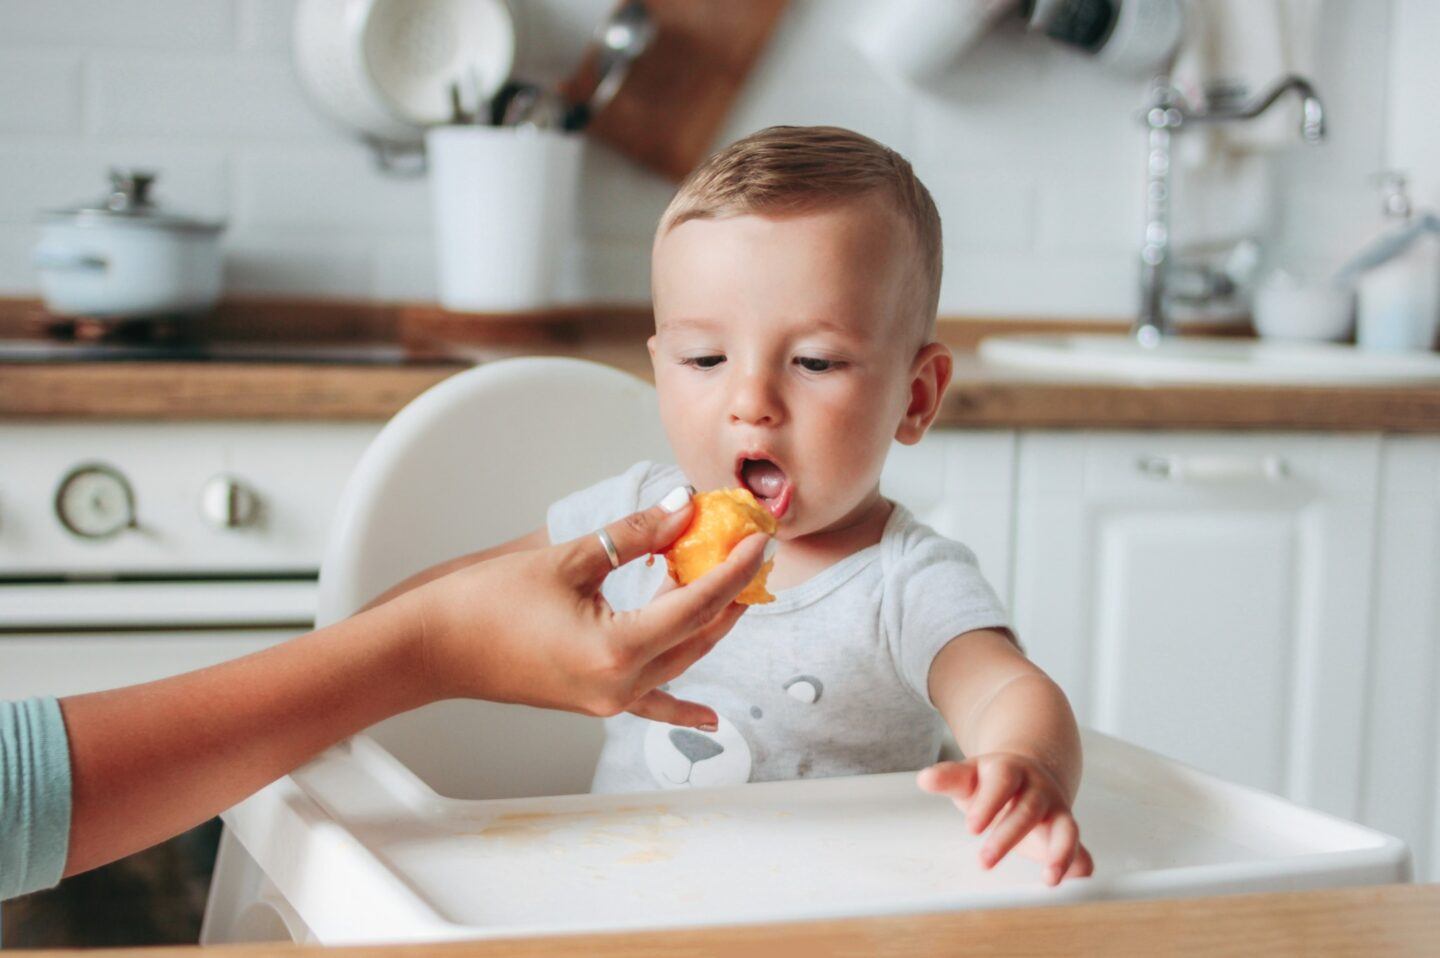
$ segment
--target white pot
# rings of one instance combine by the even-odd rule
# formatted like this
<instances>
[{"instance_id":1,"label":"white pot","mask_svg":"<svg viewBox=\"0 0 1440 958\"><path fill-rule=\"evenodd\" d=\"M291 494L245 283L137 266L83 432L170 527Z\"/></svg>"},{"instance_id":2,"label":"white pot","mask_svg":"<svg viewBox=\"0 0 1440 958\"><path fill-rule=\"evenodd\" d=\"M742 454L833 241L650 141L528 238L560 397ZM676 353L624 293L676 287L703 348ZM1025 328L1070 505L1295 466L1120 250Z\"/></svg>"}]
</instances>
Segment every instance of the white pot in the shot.
<instances>
[{"instance_id":1,"label":"white pot","mask_svg":"<svg viewBox=\"0 0 1440 958\"><path fill-rule=\"evenodd\" d=\"M33 255L46 308L55 315L109 318L149 318L205 312L219 300L222 287L222 257L219 240L223 225L163 213L146 197L152 175L112 170L113 193L99 204L49 213L43 220L41 238Z\"/></svg>"}]
</instances>

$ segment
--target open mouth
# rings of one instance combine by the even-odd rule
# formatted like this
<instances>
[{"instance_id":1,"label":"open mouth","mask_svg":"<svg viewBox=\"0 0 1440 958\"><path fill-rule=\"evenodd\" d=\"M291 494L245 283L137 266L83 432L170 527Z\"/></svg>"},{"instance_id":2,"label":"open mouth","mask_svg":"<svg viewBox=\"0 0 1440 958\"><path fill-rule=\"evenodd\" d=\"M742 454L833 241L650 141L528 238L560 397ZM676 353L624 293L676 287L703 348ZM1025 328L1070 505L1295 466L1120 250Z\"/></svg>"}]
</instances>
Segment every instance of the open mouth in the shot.
<instances>
[{"instance_id":1,"label":"open mouth","mask_svg":"<svg viewBox=\"0 0 1440 958\"><path fill-rule=\"evenodd\" d=\"M783 517L793 499L793 486L782 468L770 458L743 456L737 462L736 474L739 482L751 492L772 514L777 520Z\"/></svg>"}]
</instances>

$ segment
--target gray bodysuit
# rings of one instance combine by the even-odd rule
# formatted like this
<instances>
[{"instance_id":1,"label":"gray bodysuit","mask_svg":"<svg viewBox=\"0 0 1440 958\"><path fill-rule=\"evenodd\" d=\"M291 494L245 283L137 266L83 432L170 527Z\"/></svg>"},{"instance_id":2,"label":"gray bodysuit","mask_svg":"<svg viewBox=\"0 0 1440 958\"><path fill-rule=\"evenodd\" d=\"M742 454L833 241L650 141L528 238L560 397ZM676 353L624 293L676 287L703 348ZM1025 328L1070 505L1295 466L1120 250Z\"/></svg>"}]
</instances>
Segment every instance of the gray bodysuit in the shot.
<instances>
[{"instance_id":1,"label":"gray bodysuit","mask_svg":"<svg viewBox=\"0 0 1440 958\"><path fill-rule=\"evenodd\" d=\"M715 649L668 686L672 694L713 707L721 719L716 733L679 728L623 714L606 721L606 740L591 787L595 792L622 792L919 769L936 759L945 728L928 697L928 672L935 655L954 637L978 628L1008 628L1006 612L966 547L933 531L896 504L879 543L848 556L797 587L777 592L774 603L751 607ZM657 501L685 479L677 467L646 462L554 504L546 517L551 542L568 541ZM663 560L650 567L635 561L609 577L604 594L618 611L640 607L651 598L666 573Z\"/></svg>"}]
</instances>

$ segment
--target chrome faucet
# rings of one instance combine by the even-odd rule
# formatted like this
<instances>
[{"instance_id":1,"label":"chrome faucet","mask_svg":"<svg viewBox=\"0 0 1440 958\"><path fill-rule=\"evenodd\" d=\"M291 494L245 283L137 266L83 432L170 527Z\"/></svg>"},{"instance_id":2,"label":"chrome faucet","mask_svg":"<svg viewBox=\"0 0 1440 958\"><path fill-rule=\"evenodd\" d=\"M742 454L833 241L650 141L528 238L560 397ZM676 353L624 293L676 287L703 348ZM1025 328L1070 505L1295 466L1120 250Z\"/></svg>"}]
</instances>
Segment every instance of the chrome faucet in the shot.
<instances>
[{"instance_id":1,"label":"chrome faucet","mask_svg":"<svg viewBox=\"0 0 1440 958\"><path fill-rule=\"evenodd\" d=\"M1324 107L1310 81L1293 74L1281 80L1261 95L1246 103L1242 92L1221 87L1208 91L1207 104L1199 108L1189 105L1167 76L1157 77L1152 85L1150 101L1142 118L1148 130L1146 221L1141 256L1141 307L1132 333L1142 346L1154 347L1169 330L1165 299L1170 260L1171 137L1187 124L1240 121L1260 116L1288 91L1294 90L1302 99L1301 139L1310 144L1320 143L1325 137Z\"/></svg>"}]
</instances>

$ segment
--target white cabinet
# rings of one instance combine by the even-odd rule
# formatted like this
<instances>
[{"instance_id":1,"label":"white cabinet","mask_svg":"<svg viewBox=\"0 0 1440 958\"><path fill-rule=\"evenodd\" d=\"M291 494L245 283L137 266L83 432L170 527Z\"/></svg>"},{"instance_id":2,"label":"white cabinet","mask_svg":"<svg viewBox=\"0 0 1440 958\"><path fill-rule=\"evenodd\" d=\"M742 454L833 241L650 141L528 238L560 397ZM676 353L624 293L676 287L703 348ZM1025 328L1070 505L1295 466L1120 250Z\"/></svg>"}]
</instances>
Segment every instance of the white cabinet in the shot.
<instances>
[{"instance_id":1,"label":"white cabinet","mask_svg":"<svg viewBox=\"0 0 1440 958\"><path fill-rule=\"evenodd\" d=\"M1219 774L1351 818L1359 813L1364 754L1374 521L1381 441L1377 435L1025 433L1018 439L1014 603L1017 628L1033 658L1065 687L1082 722Z\"/></svg>"},{"instance_id":2,"label":"white cabinet","mask_svg":"<svg viewBox=\"0 0 1440 958\"><path fill-rule=\"evenodd\" d=\"M882 476L882 493L906 506L919 520L944 535L966 544L976 555L984 575L1002 598L1009 600L1014 481L1015 436L1012 432L935 430L914 446L894 445Z\"/></svg>"},{"instance_id":3,"label":"white cabinet","mask_svg":"<svg viewBox=\"0 0 1440 958\"><path fill-rule=\"evenodd\" d=\"M1382 453L1376 546L1378 557L1372 623L1369 721L1366 728L1366 772L1363 781L1360 820L1408 840L1416 857L1416 879L1440 881L1440 690L1440 436L1387 436Z\"/></svg>"}]
</instances>

